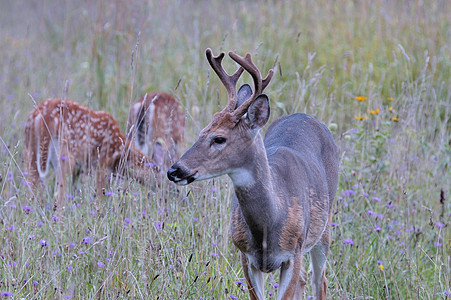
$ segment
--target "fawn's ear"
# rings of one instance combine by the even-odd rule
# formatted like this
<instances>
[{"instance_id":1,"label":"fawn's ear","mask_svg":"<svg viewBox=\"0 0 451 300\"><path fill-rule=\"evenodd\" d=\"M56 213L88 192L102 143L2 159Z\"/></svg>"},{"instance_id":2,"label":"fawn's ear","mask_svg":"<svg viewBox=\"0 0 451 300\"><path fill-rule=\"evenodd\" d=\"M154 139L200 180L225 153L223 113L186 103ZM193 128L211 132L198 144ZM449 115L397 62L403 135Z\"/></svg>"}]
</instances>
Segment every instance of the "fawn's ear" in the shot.
<instances>
[{"instance_id":1,"label":"fawn's ear","mask_svg":"<svg viewBox=\"0 0 451 300\"><path fill-rule=\"evenodd\" d=\"M255 99L249 107L247 113L247 119L250 125L251 129L258 130L262 128L266 123L269 119L270 113L269 97L265 94L261 94Z\"/></svg>"},{"instance_id":2,"label":"fawn's ear","mask_svg":"<svg viewBox=\"0 0 451 300\"><path fill-rule=\"evenodd\" d=\"M243 84L239 89L237 93L237 104L235 108L236 109L248 99L251 97L252 93L252 89L249 84Z\"/></svg>"}]
</instances>

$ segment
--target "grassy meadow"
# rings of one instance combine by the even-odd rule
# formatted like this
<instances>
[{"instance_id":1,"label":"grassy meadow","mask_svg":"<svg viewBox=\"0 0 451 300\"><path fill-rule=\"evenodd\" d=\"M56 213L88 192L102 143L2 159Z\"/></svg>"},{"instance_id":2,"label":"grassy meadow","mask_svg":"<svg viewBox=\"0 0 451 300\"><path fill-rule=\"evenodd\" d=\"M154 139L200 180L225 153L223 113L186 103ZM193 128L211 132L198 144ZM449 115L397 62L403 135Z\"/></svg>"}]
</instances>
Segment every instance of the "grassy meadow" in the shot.
<instances>
[{"instance_id":1,"label":"grassy meadow","mask_svg":"<svg viewBox=\"0 0 451 300\"><path fill-rule=\"evenodd\" d=\"M263 74L274 66L275 75L266 91L271 101L271 119L298 111L311 114L330 128L340 149L340 180L334 207L331 251L326 265L330 299L449 299L451 294L451 165L451 4L447 1L311 1L157 1L93 1L19 0L0 3L0 298L29 299L248 299L238 251L229 239L229 215L232 186L227 176L178 188L164 179L161 188L125 180L112 182L105 199L94 198L93 178L81 177L68 192L64 215L60 216L53 211L54 176L46 178L40 194L33 198L24 175L24 122L31 110L44 99L67 97L95 109L111 112L124 131L131 103L148 91L164 91L173 95L185 108L187 120L185 147L189 147L214 113L226 105L227 93L205 59L205 48L210 47L216 55L221 51L233 50L242 55L249 51ZM267 299L277 299L278 273L268 275L266 285ZM227 71L233 72L237 66L228 57L223 61ZM309 280L305 298L313 295ZM247 73L238 83L251 82Z\"/></svg>"}]
</instances>

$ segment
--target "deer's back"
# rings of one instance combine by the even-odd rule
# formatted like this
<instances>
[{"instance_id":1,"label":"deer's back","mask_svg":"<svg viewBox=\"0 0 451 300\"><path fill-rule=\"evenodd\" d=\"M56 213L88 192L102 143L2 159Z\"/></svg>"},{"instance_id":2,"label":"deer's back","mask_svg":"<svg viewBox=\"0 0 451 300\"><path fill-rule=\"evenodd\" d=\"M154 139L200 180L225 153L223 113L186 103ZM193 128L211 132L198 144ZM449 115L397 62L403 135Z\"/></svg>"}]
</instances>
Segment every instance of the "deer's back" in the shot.
<instances>
[{"instance_id":1,"label":"deer's back","mask_svg":"<svg viewBox=\"0 0 451 300\"><path fill-rule=\"evenodd\" d=\"M163 92L153 92L151 93L147 93L145 96L138 100L130 111L128 130L130 130L131 125L135 124L137 127L139 143L144 144L145 142L145 133L149 130L151 137L151 144L155 143L157 139L162 139L167 146L174 144L180 144L183 140L185 124L185 116L180 105L175 98L168 94Z\"/></svg>"},{"instance_id":2,"label":"deer's back","mask_svg":"<svg viewBox=\"0 0 451 300\"><path fill-rule=\"evenodd\" d=\"M66 99L49 99L42 102L30 115L27 121L26 132L32 132L39 133L39 137L40 143L52 141L53 145L63 143L56 147L66 150L79 164L84 165L89 163L85 160L89 157L91 161L101 160L107 157L119 157L121 146L125 142L125 137L121 132L118 124L109 113L102 111L95 111L74 101ZM34 138L29 136L31 134L26 134L26 139Z\"/></svg>"},{"instance_id":3,"label":"deer's back","mask_svg":"<svg viewBox=\"0 0 451 300\"><path fill-rule=\"evenodd\" d=\"M308 193L314 193L318 195L326 193L330 196L329 202L331 204L336 191L338 179L338 150L331 133L324 125L311 116L303 113L297 113L276 119L268 128L264 141L269 163L277 181L279 186L283 186L291 197L299 197L299 193L306 193L302 189L308 188Z\"/></svg>"}]
</instances>

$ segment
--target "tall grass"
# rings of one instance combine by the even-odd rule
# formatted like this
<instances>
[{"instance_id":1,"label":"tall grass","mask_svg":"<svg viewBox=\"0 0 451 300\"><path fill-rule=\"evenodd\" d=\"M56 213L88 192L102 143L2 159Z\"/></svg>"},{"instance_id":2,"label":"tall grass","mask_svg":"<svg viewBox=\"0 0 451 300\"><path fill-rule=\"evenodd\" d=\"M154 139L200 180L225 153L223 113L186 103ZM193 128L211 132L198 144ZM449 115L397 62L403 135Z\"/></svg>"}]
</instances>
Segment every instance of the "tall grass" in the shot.
<instances>
[{"instance_id":1,"label":"tall grass","mask_svg":"<svg viewBox=\"0 0 451 300\"><path fill-rule=\"evenodd\" d=\"M23 175L23 128L25 119L34 106L45 98L67 97L94 108L111 112L124 129L130 103L148 91L160 90L170 92L183 104L187 117L186 148L194 142L199 131L226 102L226 92L206 62L204 51L210 46L215 52L233 50L243 54L249 51L263 72L274 66L276 74L267 90L271 100L272 118L295 112L305 112L313 115L331 128L341 152L339 189L335 200L331 250L327 267L330 298L446 299L451 291L450 171L451 149L451 49L451 8L447 1L297 1L133 1L2 1L0 12L0 104L0 291L5 297L46 299L65 298L226 299L247 297L238 251L229 240L229 203L232 193L230 181L225 177L180 188L164 180L161 187L141 186L130 181L112 182L105 200L95 199L91 178L80 178L69 193L64 217L53 213L53 177L47 178L38 200L31 195ZM278 274L272 274L267 281L267 298L276 298ZM224 67L231 72L237 67L226 58ZM246 74L240 82L250 82Z\"/></svg>"}]
</instances>

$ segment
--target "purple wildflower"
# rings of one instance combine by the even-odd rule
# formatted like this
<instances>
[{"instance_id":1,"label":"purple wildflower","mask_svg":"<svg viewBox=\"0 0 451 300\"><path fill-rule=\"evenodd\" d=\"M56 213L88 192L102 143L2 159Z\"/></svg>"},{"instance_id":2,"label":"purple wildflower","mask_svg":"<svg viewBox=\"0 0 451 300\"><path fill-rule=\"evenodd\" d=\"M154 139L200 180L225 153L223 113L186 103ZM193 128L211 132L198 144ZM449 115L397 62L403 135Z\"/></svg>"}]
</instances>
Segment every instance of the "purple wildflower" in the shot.
<instances>
[{"instance_id":1,"label":"purple wildflower","mask_svg":"<svg viewBox=\"0 0 451 300\"><path fill-rule=\"evenodd\" d=\"M244 285L244 282L240 280L239 280L235 282L239 288L241 285Z\"/></svg>"},{"instance_id":2,"label":"purple wildflower","mask_svg":"<svg viewBox=\"0 0 451 300\"><path fill-rule=\"evenodd\" d=\"M440 222L437 222L436 225L439 229L440 231L444 226L445 225Z\"/></svg>"},{"instance_id":3,"label":"purple wildflower","mask_svg":"<svg viewBox=\"0 0 451 300\"><path fill-rule=\"evenodd\" d=\"M44 246L43 247L48 245L48 243L44 240L42 239L38 242L42 245L40 246Z\"/></svg>"},{"instance_id":4,"label":"purple wildflower","mask_svg":"<svg viewBox=\"0 0 451 300\"><path fill-rule=\"evenodd\" d=\"M154 227L157 229L163 229L164 223L162 222L156 221L158 222L154 222Z\"/></svg>"},{"instance_id":5,"label":"purple wildflower","mask_svg":"<svg viewBox=\"0 0 451 300\"><path fill-rule=\"evenodd\" d=\"M92 216L97 214L96 213L96 212L92 210L91 211L90 210L88 214Z\"/></svg>"},{"instance_id":6,"label":"purple wildflower","mask_svg":"<svg viewBox=\"0 0 451 300\"><path fill-rule=\"evenodd\" d=\"M369 215L374 216L375 214L373 211L369 210L367 211L367 215Z\"/></svg>"},{"instance_id":7,"label":"purple wildflower","mask_svg":"<svg viewBox=\"0 0 451 300\"><path fill-rule=\"evenodd\" d=\"M73 267L71 266L69 266L67 267L68 271L72 271L73 269Z\"/></svg>"},{"instance_id":8,"label":"purple wildflower","mask_svg":"<svg viewBox=\"0 0 451 300\"><path fill-rule=\"evenodd\" d=\"M218 254L213 252L212 255L212 257L218 257L219 255Z\"/></svg>"},{"instance_id":9,"label":"purple wildflower","mask_svg":"<svg viewBox=\"0 0 451 300\"><path fill-rule=\"evenodd\" d=\"M380 198L374 196L373 198L372 196L372 199L378 202L380 201Z\"/></svg>"},{"instance_id":10,"label":"purple wildflower","mask_svg":"<svg viewBox=\"0 0 451 300\"><path fill-rule=\"evenodd\" d=\"M102 262L97 262L97 266L100 268L102 268L106 265Z\"/></svg>"},{"instance_id":11,"label":"purple wildflower","mask_svg":"<svg viewBox=\"0 0 451 300\"><path fill-rule=\"evenodd\" d=\"M348 196L348 197L355 194L355 191L351 190L346 190L342 192L341 195L344 196Z\"/></svg>"},{"instance_id":12,"label":"purple wildflower","mask_svg":"<svg viewBox=\"0 0 451 300\"><path fill-rule=\"evenodd\" d=\"M74 196L70 194L66 194L66 198L69 199L73 199L74 197Z\"/></svg>"},{"instance_id":13,"label":"purple wildflower","mask_svg":"<svg viewBox=\"0 0 451 300\"><path fill-rule=\"evenodd\" d=\"M67 159L67 157L65 156L61 156L61 160L64 161L68 160Z\"/></svg>"},{"instance_id":14,"label":"purple wildflower","mask_svg":"<svg viewBox=\"0 0 451 300\"><path fill-rule=\"evenodd\" d=\"M12 223L11 225L6 227L7 230L14 231L15 227Z\"/></svg>"},{"instance_id":15,"label":"purple wildflower","mask_svg":"<svg viewBox=\"0 0 451 300\"><path fill-rule=\"evenodd\" d=\"M233 295L232 293L230 296L230 298L234 300L234 299L238 299L238 297Z\"/></svg>"},{"instance_id":16,"label":"purple wildflower","mask_svg":"<svg viewBox=\"0 0 451 300\"><path fill-rule=\"evenodd\" d=\"M131 222L129 218L125 218L125 222L128 224L130 224L130 222Z\"/></svg>"},{"instance_id":17,"label":"purple wildflower","mask_svg":"<svg viewBox=\"0 0 451 300\"><path fill-rule=\"evenodd\" d=\"M407 234L408 233L416 230L414 229L416 228L412 227L407 229L406 230Z\"/></svg>"},{"instance_id":18,"label":"purple wildflower","mask_svg":"<svg viewBox=\"0 0 451 300\"><path fill-rule=\"evenodd\" d=\"M38 283L37 281L33 281L32 283L35 287L36 285L37 287Z\"/></svg>"},{"instance_id":19,"label":"purple wildflower","mask_svg":"<svg viewBox=\"0 0 451 300\"><path fill-rule=\"evenodd\" d=\"M58 217L54 215L52 218L52 221L56 222L60 219Z\"/></svg>"},{"instance_id":20,"label":"purple wildflower","mask_svg":"<svg viewBox=\"0 0 451 300\"><path fill-rule=\"evenodd\" d=\"M24 208L23 208L26 213L33 212L34 210L32 207L28 206L24 206Z\"/></svg>"},{"instance_id":21,"label":"purple wildflower","mask_svg":"<svg viewBox=\"0 0 451 300\"><path fill-rule=\"evenodd\" d=\"M29 240L30 238L30 240L34 238L35 236L32 234L31 233L28 237Z\"/></svg>"},{"instance_id":22,"label":"purple wildflower","mask_svg":"<svg viewBox=\"0 0 451 300\"><path fill-rule=\"evenodd\" d=\"M377 225L374 230L374 231L378 232L381 231L381 227L378 225Z\"/></svg>"},{"instance_id":23,"label":"purple wildflower","mask_svg":"<svg viewBox=\"0 0 451 300\"><path fill-rule=\"evenodd\" d=\"M348 238L350 239L344 239L343 242L344 244L348 244L352 246L354 245L354 243L352 239L353 238Z\"/></svg>"},{"instance_id":24,"label":"purple wildflower","mask_svg":"<svg viewBox=\"0 0 451 300\"><path fill-rule=\"evenodd\" d=\"M10 292L4 291L5 292L1 292L0 295L6 297L13 297L14 295L14 294Z\"/></svg>"},{"instance_id":25,"label":"purple wildflower","mask_svg":"<svg viewBox=\"0 0 451 300\"><path fill-rule=\"evenodd\" d=\"M111 192L105 192L105 196L111 196L114 194Z\"/></svg>"},{"instance_id":26,"label":"purple wildflower","mask_svg":"<svg viewBox=\"0 0 451 300\"><path fill-rule=\"evenodd\" d=\"M86 244L90 244L91 243L91 239L90 236L87 236L83 238L83 243Z\"/></svg>"},{"instance_id":27,"label":"purple wildflower","mask_svg":"<svg viewBox=\"0 0 451 300\"><path fill-rule=\"evenodd\" d=\"M442 245L443 244L438 241L437 241L433 244L437 247L441 247Z\"/></svg>"}]
</instances>

